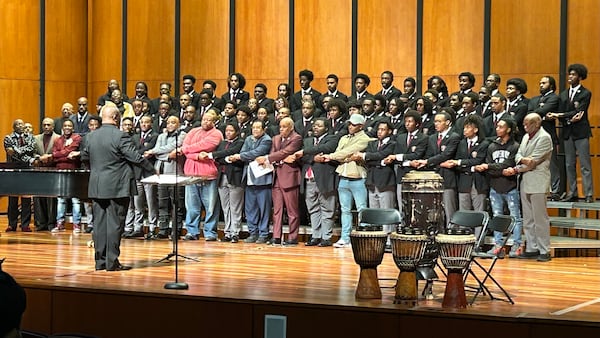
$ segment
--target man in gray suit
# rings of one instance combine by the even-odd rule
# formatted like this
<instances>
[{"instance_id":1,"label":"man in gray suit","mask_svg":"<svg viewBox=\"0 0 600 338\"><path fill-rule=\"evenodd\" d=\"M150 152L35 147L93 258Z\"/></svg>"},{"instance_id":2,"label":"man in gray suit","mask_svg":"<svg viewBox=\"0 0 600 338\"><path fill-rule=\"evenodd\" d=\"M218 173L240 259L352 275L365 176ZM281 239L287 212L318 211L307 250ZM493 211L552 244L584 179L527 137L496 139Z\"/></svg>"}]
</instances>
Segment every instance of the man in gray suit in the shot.
<instances>
[{"instance_id":1,"label":"man in gray suit","mask_svg":"<svg viewBox=\"0 0 600 338\"><path fill-rule=\"evenodd\" d=\"M91 170L88 189L88 195L93 201L94 227L93 237L95 245L95 270L119 271L128 270L132 267L122 266L118 259L120 252L120 241L125 223L125 218L130 199L135 190L135 178L134 169L138 172L142 170L146 173L150 173L154 171L151 163L138 152L129 135L119 130L118 125L121 119L121 115L117 107L105 105L101 110L102 126L93 133L87 134L86 145L81 154L82 160L89 161Z\"/></svg>"},{"instance_id":2,"label":"man in gray suit","mask_svg":"<svg viewBox=\"0 0 600 338\"><path fill-rule=\"evenodd\" d=\"M523 223L526 240L526 249L518 258L535 259L544 262L550 261L550 226L546 203L546 195L549 191L550 185L550 160L553 146L551 136L541 127L542 119L537 113L531 113L525 116L523 124L526 133L523 138L515 158L516 167L505 169L508 175L522 173L522 181L520 187L521 203L523 211Z\"/></svg>"},{"instance_id":3,"label":"man in gray suit","mask_svg":"<svg viewBox=\"0 0 600 338\"><path fill-rule=\"evenodd\" d=\"M54 133L54 120L51 118L44 118L42 122L42 133L34 136L36 147L36 154L39 156L40 166L45 167L50 167L54 166L52 155L54 143L61 135ZM57 206L57 199L54 197L33 197L34 207L35 231L45 231L53 229L56 220Z\"/></svg>"}]
</instances>

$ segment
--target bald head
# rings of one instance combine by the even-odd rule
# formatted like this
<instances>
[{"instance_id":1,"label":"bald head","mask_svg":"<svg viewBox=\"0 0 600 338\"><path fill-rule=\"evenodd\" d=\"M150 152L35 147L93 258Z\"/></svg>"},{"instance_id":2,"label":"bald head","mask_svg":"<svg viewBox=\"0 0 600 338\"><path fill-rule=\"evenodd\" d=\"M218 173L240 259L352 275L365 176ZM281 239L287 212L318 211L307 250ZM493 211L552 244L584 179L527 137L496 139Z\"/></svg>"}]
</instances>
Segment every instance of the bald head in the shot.
<instances>
[{"instance_id":1,"label":"bald head","mask_svg":"<svg viewBox=\"0 0 600 338\"><path fill-rule=\"evenodd\" d=\"M107 124L118 125L118 121L120 121L121 117L121 116L120 112L116 106L110 105L106 105L101 109L100 113L102 120L102 124Z\"/></svg>"},{"instance_id":2,"label":"bald head","mask_svg":"<svg viewBox=\"0 0 600 338\"><path fill-rule=\"evenodd\" d=\"M526 132L530 134L532 134L538 131L541 127L541 123L542 121L540 115L536 113L529 113L531 114L526 115L523 121L523 125Z\"/></svg>"},{"instance_id":3,"label":"bald head","mask_svg":"<svg viewBox=\"0 0 600 338\"><path fill-rule=\"evenodd\" d=\"M285 138L289 136L292 132L294 129L294 123L292 119L288 117L281 119L279 126L280 135Z\"/></svg>"},{"instance_id":4,"label":"bald head","mask_svg":"<svg viewBox=\"0 0 600 338\"><path fill-rule=\"evenodd\" d=\"M61 108L61 113L64 118L68 118L69 116L73 114L73 106L72 104L67 102L68 103L64 103Z\"/></svg>"}]
</instances>

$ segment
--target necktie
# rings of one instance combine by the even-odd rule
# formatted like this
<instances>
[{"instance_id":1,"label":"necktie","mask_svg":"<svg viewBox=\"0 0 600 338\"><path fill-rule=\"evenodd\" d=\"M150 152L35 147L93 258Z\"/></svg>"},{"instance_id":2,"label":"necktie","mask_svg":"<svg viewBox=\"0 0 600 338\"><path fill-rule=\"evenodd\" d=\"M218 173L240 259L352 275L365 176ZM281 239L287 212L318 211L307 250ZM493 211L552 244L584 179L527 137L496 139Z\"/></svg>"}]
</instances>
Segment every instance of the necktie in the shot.
<instances>
[{"instance_id":1,"label":"necktie","mask_svg":"<svg viewBox=\"0 0 600 338\"><path fill-rule=\"evenodd\" d=\"M468 142L468 151L470 154L473 144L473 143L470 139Z\"/></svg>"},{"instance_id":2,"label":"necktie","mask_svg":"<svg viewBox=\"0 0 600 338\"><path fill-rule=\"evenodd\" d=\"M438 134L437 144L438 148L440 147L442 139L442 134Z\"/></svg>"},{"instance_id":3,"label":"necktie","mask_svg":"<svg viewBox=\"0 0 600 338\"><path fill-rule=\"evenodd\" d=\"M570 89L569 100L572 101L573 101L573 100L575 93L575 89L573 88Z\"/></svg>"},{"instance_id":4,"label":"necktie","mask_svg":"<svg viewBox=\"0 0 600 338\"><path fill-rule=\"evenodd\" d=\"M411 132L408 136L407 141L407 146L410 146L411 142L412 142L413 138L414 137L412 133Z\"/></svg>"},{"instance_id":5,"label":"necktie","mask_svg":"<svg viewBox=\"0 0 600 338\"><path fill-rule=\"evenodd\" d=\"M314 178L314 174L312 168L312 166L308 166L306 173L305 178L309 179L313 179ZM314 146L317 146L319 142L319 140L316 136L314 139Z\"/></svg>"},{"instance_id":6,"label":"necktie","mask_svg":"<svg viewBox=\"0 0 600 338\"><path fill-rule=\"evenodd\" d=\"M145 144L144 143L145 135L146 137L145 133L141 133L140 142L141 145Z\"/></svg>"},{"instance_id":7,"label":"necktie","mask_svg":"<svg viewBox=\"0 0 600 338\"><path fill-rule=\"evenodd\" d=\"M383 144L382 145L382 141L379 141L378 144L378 150L380 150Z\"/></svg>"},{"instance_id":8,"label":"necktie","mask_svg":"<svg viewBox=\"0 0 600 338\"><path fill-rule=\"evenodd\" d=\"M19 138L19 144L20 146L24 146L24 139L22 135L20 135Z\"/></svg>"}]
</instances>

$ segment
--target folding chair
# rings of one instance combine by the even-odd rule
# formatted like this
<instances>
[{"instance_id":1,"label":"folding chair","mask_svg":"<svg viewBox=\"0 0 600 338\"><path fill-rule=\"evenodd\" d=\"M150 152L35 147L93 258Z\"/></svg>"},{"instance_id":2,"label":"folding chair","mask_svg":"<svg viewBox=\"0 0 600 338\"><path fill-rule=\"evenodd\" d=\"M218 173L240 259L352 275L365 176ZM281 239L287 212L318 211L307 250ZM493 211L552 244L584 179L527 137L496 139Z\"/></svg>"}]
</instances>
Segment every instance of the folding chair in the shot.
<instances>
[{"instance_id":1,"label":"folding chair","mask_svg":"<svg viewBox=\"0 0 600 338\"><path fill-rule=\"evenodd\" d=\"M448 228L450 230L458 231L467 229L475 234L477 227L482 227L482 232L486 231L487 224L489 219L489 216L487 212L467 210L459 210L454 213L449 223ZM425 296L432 293L433 281L434 278L427 278L426 284L421 294ZM443 266L442 267L436 258L434 268L438 267L446 279L448 277ZM477 251L484 243L478 239L476 243L473 251ZM435 278L437 280L437 274Z\"/></svg>"},{"instance_id":2,"label":"folding chair","mask_svg":"<svg viewBox=\"0 0 600 338\"><path fill-rule=\"evenodd\" d=\"M481 252L485 241L485 235L487 231L489 219L489 213L482 211L464 210L460 210L455 212L450 221L449 225L449 229L461 230L468 229L478 237L473 250L475 252ZM480 231L478 235L476 234ZM477 228L481 227L481 229Z\"/></svg>"},{"instance_id":3,"label":"folding chair","mask_svg":"<svg viewBox=\"0 0 600 338\"><path fill-rule=\"evenodd\" d=\"M484 256L478 255L472 255L470 263L465 273L465 281L468 275L472 275L479 285L470 303L472 305L480 293L489 295L491 300L502 300L514 304L514 302L508 293L492 275L493 269L498 259L503 259L504 255L500 252L492 255L488 254ZM508 215L497 215L491 219L487 227L489 230L501 232L503 237L501 243L502 247L506 246L508 240L511 236L515 225L515 217ZM493 295L485 284L490 279L496 286L506 297L506 299L497 297ZM485 275L483 279L479 278L473 271L473 266L477 266ZM491 258L491 263L486 267L477 260L484 258ZM481 237L485 239L485 234L483 231Z\"/></svg>"},{"instance_id":4,"label":"folding chair","mask_svg":"<svg viewBox=\"0 0 600 338\"><path fill-rule=\"evenodd\" d=\"M401 222L401 215L398 209L385 208L365 208L359 212L358 219L358 223L357 227L367 227L389 225L394 225L398 226ZM392 280L397 281L397 278L378 278L379 281L386 280ZM393 286L387 287L381 287L384 288L395 288L395 283Z\"/></svg>"},{"instance_id":5,"label":"folding chair","mask_svg":"<svg viewBox=\"0 0 600 338\"><path fill-rule=\"evenodd\" d=\"M398 209L394 209L365 208L361 210L358 216L358 226L365 226L374 225L381 226L390 224L392 225L394 224L399 225L401 221L401 215Z\"/></svg>"}]
</instances>

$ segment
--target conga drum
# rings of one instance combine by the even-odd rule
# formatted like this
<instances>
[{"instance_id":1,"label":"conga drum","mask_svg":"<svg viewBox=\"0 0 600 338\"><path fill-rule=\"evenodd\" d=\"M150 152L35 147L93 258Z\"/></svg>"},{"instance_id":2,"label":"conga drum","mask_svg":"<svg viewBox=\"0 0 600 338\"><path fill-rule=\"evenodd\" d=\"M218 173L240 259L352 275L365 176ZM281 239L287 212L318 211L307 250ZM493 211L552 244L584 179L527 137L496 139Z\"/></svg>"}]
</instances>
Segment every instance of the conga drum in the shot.
<instances>
[{"instance_id":1,"label":"conga drum","mask_svg":"<svg viewBox=\"0 0 600 338\"><path fill-rule=\"evenodd\" d=\"M423 234L406 234L392 233L390 237L394 262L400 270L395 290L394 304L412 307L417 305L418 301L416 270L417 263L422 259L426 247L429 240L427 235Z\"/></svg>"},{"instance_id":2,"label":"conga drum","mask_svg":"<svg viewBox=\"0 0 600 338\"><path fill-rule=\"evenodd\" d=\"M435 236L439 233L444 233L445 229L443 201L443 178L437 173L433 171L417 171L413 170L403 176L402 181L402 201L403 221L401 225L401 232L411 232L418 229L424 234L428 236L429 241L426 247L423 257L417 265L417 271L420 278L429 280L439 278L434 270L438 254L437 246L434 240Z\"/></svg>"},{"instance_id":3,"label":"conga drum","mask_svg":"<svg viewBox=\"0 0 600 338\"><path fill-rule=\"evenodd\" d=\"M377 266L381 264L385 250L385 245L387 238L387 233L383 231L366 231L363 227L359 227L359 230L355 230L351 232L350 237L353 254L355 262L360 266L360 275L355 294L356 299L380 299L382 296L379 284L377 272Z\"/></svg>"},{"instance_id":4,"label":"conga drum","mask_svg":"<svg viewBox=\"0 0 600 338\"><path fill-rule=\"evenodd\" d=\"M466 308L467 302L464 287L463 276L463 272L467 267L477 238L471 234L465 235L439 234L434 238L439 245L439 252L442 263L448 271L447 282L442 305L443 308Z\"/></svg>"}]
</instances>

